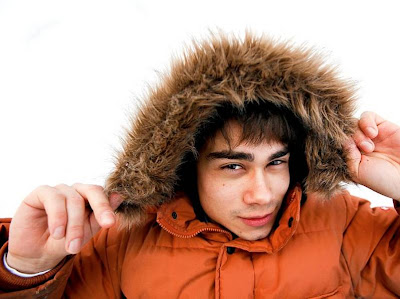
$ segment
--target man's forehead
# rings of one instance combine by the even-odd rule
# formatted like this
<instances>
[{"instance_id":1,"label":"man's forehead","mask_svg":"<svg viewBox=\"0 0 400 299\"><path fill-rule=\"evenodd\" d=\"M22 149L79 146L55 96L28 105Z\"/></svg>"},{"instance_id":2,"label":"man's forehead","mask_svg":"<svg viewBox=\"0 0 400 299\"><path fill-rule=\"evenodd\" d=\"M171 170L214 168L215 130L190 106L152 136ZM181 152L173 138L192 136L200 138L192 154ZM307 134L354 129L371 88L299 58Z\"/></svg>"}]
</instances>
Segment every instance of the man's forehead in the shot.
<instances>
[{"instance_id":1,"label":"man's forehead","mask_svg":"<svg viewBox=\"0 0 400 299\"><path fill-rule=\"evenodd\" d=\"M242 127L239 123L235 122L231 122L225 126L224 135L221 130L218 130L215 135L207 141L204 149L207 153L211 152L220 151L234 151L256 146L261 145L265 146L271 150L275 150L283 149L287 147L287 145L281 142L271 139L266 138L256 144L252 143L247 140L242 140Z\"/></svg>"}]
</instances>

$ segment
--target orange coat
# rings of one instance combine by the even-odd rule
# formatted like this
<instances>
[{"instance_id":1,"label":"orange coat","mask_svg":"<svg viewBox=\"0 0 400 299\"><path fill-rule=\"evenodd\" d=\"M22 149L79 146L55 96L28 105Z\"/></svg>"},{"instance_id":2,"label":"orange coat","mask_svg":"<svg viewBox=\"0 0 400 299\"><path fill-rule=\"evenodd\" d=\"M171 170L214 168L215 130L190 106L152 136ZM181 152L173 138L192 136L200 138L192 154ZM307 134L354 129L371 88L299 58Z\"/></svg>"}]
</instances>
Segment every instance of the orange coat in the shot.
<instances>
[{"instance_id":1,"label":"orange coat","mask_svg":"<svg viewBox=\"0 0 400 299\"><path fill-rule=\"evenodd\" d=\"M246 241L239 238L233 239L231 234L218 225L197 220L189 200L183 195L174 201L148 213L149 217L143 226L128 230L118 231L117 227L100 231L92 241L88 243L80 254L70 258L51 273L35 279L18 278L7 272L1 262L0 277L0 298L16 298L20 295L31 298L60 298L64 292L66 298L273 298L338 298L351 297L374 298L395 298L400 296L400 279L399 216L393 209L370 208L368 202L351 196L346 192L327 202L312 195L301 205L301 190L297 187L287 197L278 227L265 239L257 241ZM12 293L2 293L10 289L27 288L31 282L39 286ZM0 225L0 236L5 239L7 224ZM6 249L6 242L1 251Z\"/></svg>"}]
</instances>

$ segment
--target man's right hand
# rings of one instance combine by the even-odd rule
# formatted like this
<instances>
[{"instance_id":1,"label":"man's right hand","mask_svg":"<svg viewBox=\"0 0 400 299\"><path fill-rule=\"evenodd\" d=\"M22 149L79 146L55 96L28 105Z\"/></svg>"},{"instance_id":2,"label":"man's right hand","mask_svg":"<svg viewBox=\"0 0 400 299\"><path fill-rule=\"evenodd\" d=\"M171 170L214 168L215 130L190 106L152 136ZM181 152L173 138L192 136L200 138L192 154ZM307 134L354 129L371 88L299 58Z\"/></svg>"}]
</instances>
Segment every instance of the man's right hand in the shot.
<instances>
[{"instance_id":1,"label":"man's right hand","mask_svg":"<svg viewBox=\"0 0 400 299\"><path fill-rule=\"evenodd\" d=\"M107 228L115 225L115 216L113 212L122 202L121 197L113 193L108 200L102 187L95 185L74 184L73 186L59 185L55 187L43 186L36 189L24 199L13 218L10 227L7 261L9 266L23 273L35 273L55 267L66 255L79 253L81 249L102 227Z\"/></svg>"}]
</instances>

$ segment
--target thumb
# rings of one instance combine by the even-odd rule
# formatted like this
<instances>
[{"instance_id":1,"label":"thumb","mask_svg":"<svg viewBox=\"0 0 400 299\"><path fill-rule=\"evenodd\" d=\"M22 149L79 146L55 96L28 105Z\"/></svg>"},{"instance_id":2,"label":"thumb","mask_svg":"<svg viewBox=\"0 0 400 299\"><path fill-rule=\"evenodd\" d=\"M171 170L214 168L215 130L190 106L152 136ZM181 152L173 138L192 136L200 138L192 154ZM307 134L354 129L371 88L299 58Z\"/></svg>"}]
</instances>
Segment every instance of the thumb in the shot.
<instances>
[{"instance_id":1,"label":"thumb","mask_svg":"<svg viewBox=\"0 0 400 299\"><path fill-rule=\"evenodd\" d=\"M111 208L115 211L123 201L123 199L121 195L115 192L114 192L109 196L109 200Z\"/></svg>"}]
</instances>

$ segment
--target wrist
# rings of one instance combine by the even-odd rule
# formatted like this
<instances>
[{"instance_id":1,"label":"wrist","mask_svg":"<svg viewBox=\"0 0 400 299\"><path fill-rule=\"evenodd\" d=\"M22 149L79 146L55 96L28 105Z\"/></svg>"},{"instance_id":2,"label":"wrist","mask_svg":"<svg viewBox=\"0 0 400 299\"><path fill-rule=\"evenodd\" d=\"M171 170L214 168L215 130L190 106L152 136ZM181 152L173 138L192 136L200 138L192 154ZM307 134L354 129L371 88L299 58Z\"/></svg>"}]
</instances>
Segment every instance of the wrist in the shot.
<instances>
[{"instance_id":1,"label":"wrist","mask_svg":"<svg viewBox=\"0 0 400 299\"><path fill-rule=\"evenodd\" d=\"M11 273L17 276L25 278L30 278L38 276L46 273L50 271L51 269L33 274L29 274L20 272L13 268L9 266L6 260L7 254L8 253L4 253L3 258L3 264L6 269Z\"/></svg>"},{"instance_id":2,"label":"wrist","mask_svg":"<svg viewBox=\"0 0 400 299\"><path fill-rule=\"evenodd\" d=\"M52 262L46 261L45 263L37 259L31 260L33 259L19 258L14 256L8 252L5 257L5 261L9 267L15 270L24 274L36 274L41 272L45 272L55 267L59 262Z\"/></svg>"}]
</instances>

